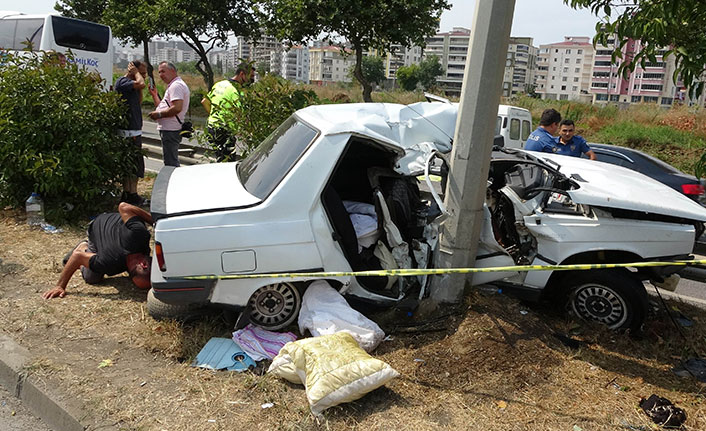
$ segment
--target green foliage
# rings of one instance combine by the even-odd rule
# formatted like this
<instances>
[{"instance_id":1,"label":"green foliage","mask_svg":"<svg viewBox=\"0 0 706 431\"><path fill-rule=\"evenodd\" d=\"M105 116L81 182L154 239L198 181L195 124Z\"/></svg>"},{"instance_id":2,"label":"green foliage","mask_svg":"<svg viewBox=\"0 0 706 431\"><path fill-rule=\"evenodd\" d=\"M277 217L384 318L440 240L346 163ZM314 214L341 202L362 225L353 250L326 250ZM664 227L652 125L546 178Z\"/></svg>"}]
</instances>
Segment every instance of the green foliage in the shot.
<instances>
[{"instance_id":1,"label":"green foliage","mask_svg":"<svg viewBox=\"0 0 706 431\"><path fill-rule=\"evenodd\" d=\"M364 56L362 59L362 72L365 80L370 83L378 84L382 82L386 79L384 62L383 58L376 56ZM349 72L353 75L353 69Z\"/></svg>"},{"instance_id":2,"label":"green foliage","mask_svg":"<svg viewBox=\"0 0 706 431\"><path fill-rule=\"evenodd\" d=\"M329 40L338 40L342 38L351 43L356 55L356 62L354 73L363 90L363 99L367 102L371 101L372 86L365 78L362 71L363 52L369 49L376 49L382 53L390 52L392 44L424 46L426 37L432 35L436 32L442 11L451 7L447 0L366 0L262 0L263 10L266 16L266 25L269 33L282 40L295 44L304 43L322 36Z\"/></svg>"},{"instance_id":3,"label":"green foliage","mask_svg":"<svg viewBox=\"0 0 706 431\"><path fill-rule=\"evenodd\" d=\"M427 91L436 85L436 79L443 74L444 70L438 56L433 55L427 57L420 63L418 77L422 87Z\"/></svg>"},{"instance_id":4,"label":"green foliage","mask_svg":"<svg viewBox=\"0 0 706 431\"><path fill-rule=\"evenodd\" d=\"M597 44L608 45L606 41L615 37L616 41L613 58L620 58L623 47L632 40L642 40L642 46L634 55L632 61L622 63L618 72L625 73L633 70L638 65L644 67L646 62L656 62L662 50L667 50L664 57L673 55L677 66L673 76L675 84L680 78L693 97L697 97L704 91L704 82L701 78L706 62L706 3L702 0L637 0L629 2L616 2L612 0L563 0L573 8L589 8L593 14L606 14L605 22L596 23L597 36L593 39Z\"/></svg>"},{"instance_id":5,"label":"green foliage","mask_svg":"<svg viewBox=\"0 0 706 431\"><path fill-rule=\"evenodd\" d=\"M197 61L192 61L190 62L186 62L176 63L175 65L180 74L198 74L199 72L196 66Z\"/></svg>"},{"instance_id":6,"label":"green foliage","mask_svg":"<svg viewBox=\"0 0 706 431\"><path fill-rule=\"evenodd\" d=\"M62 203L72 203L75 212L93 211L108 199L111 192L116 191L123 176L132 169L131 164L136 148L117 136L116 131L126 120L126 108L116 92L103 92L100 80L70 61L64 66L49 58L33 53L22 53L26 55L5 54L0 74L0 202L19 207L33 190L41 193L46 203L48 219L58 221L63 220Z\"/></svg>"},{"instance_id":7,"label":"green foliage","mask_svg":"<svg viewBox=\"0 0 706 431\"><path fill-rule=\"evenodd\" d=\"M317 95L314 91L304 88L299 88L285 79L272 75L266 75L253 85L242 89L240 101L240 107L229 112L224 115L225 124L229 125L231 135L238 136L238 144L236 150L239 156L245 156L256 147L287 118L297 110L319 102Z\"/></svg>"},{"instance_id":8,"label":"green foliage","mask_svg":"<svg viewBox=\"0 0 706 431\"><path fill-rule=\"evenodd\" d=\"M417 87L418 82L419 84L419 65L413 64L409 66L402 66L398 68L396 74L396 78L398 83L401 88L407 91L414 91Z\"/></svg>"}]
</instances>

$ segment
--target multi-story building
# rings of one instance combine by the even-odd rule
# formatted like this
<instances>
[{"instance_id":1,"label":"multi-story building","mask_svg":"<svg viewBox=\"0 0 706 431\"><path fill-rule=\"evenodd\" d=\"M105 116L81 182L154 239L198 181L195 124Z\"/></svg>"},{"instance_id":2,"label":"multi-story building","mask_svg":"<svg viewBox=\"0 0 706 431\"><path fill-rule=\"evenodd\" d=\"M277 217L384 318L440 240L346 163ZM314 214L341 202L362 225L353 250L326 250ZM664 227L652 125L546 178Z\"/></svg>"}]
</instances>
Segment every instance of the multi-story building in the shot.
<instances>
[{"instance_id":1,"label":"multi-story building","mask_svg":"<svg viewBox=\"0 0 706 431\"><path fill-rule=\"evenodd\" d=\"M281 64L280 75L286 79L300 82L309 83L309 71L310 67L309 50L307 46L294 46L281 54Z\"/></svg>"},{"instance_id":2,"label":"multi-story building","mask_svg":"<svg viewBox=\"0 0 706 431\"><path fill-rule=\"evenodd\" d=\"M426 46L423 53L424 57L438 56L445 72L437 79L438 84L443 88L447 95L454 96L460 96L470 35L470 30L462 27L454 27L451 32L439 33L426 39Z\"/></svg>"},{"instance_id":3,"label":"multi-story building","mask_svg":"<svg viewBox=\"0 0 706 431\"><path fill-rule=\"evenodd\" d=\"M518 94L530 92L535 86L535 80L536 64L538 48L533 45L533 39L530 37L510 37L503 81L503 96L508 97Z\"/></svg>"},{"instance_id":4,"label":"multi-story building","mask_svg":"<svg viewBox=\"0 0 706 431\"><path fill-rule=\"evenodd\" d=\"M594 103L601 103L616 102L629 104L642 102L655 103L666 106L673 105L675 98L684 100L684 95L681 91L681 85L675 85L672 78L675 68L674 57L670 56L665 59L660 54L656 58L656 62L647 61L644 68L638 64L633 72L626 77L618 73L618 68L625 62L632 61L636 52L641 49L641 40L629 40L622 49L622 58L616 59L616 63L612 63L612 54L614 46L614 39L608 39L608 46L598 46L595 53L590 91Z\"/></svg>"},{"instance_id":5,"label":"multi-story building","mask_svg":"<svg viewBox=\"0 0 706 431\"><path fill-rule=\"evenodd\" d=\"M422 57L422 49L418 46L406 47L396 44L392 46L392 51L385 56L385 76L389 79L395 79L397 70L402 66L409 66L413 64L420 64Z\"/></svg>"},{"instance_id":6,"label":"multi-story building","mask_svg":"<svg viewBox=\"0 0 706 431\"><path fill-rule=\"evenodd\" d=\"M262 33L257 39L250 39L239 35L236 39L236 50L238 58L247 59L254 62L255 67L265 67L269 73L280 73L281 65L281 54L284 50L283 44L274 37Z\"/></svg>"},{"instance_id":7,"label":"multi-story building","mask_svg":"<svg viewBox=\"0 0 706 431\"><path fill-rule=\"evenodd\" d=\"M352 52L347 49L347 55L343 56L339 47L333 46L326 46L317 48L309 48L309 56L310 62L309 77L310 83L320 85L328 85L335 82L350 82L351 78L349 72L355 65L355 58Z\"/></svg>"},{"instance_id":8,"label":"multi-story building","mask_svg":"<svg viewBox=\"0 0 706 431\"><path fill-rule=\"evenodd\" d=\"M565 37L564 41L540 46L537 60L536 87L535 91L544 99L563 100L572 100L590 102L592 98L589 92L593 62L593 55L594 49L589 37Z\"/></svg>"}]
</instances>

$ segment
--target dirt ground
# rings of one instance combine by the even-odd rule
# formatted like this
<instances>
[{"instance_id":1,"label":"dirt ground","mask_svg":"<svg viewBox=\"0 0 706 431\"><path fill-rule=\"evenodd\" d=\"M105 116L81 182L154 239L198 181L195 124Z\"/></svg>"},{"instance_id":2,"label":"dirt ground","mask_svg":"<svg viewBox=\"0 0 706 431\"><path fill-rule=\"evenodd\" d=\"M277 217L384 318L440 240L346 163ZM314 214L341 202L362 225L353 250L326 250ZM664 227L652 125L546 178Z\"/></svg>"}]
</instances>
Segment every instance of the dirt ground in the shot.
<instances>
[{"instance_id":1,"label":"dirt ground","mask_svg":"<svg viewBox=\"0 0 706 431\"><path fill-rule=\"evenodd\" d=\"M692 378L676 377L670 369L691 355L688 344L706 356L706 312L686 305L669 303L693 320L695 326L682 328L688 343L682 338L663 311L654 310L640 338L579 324L547 307L531 306L504 295L472 291L459 309L448 309L436 320L420 321L395 311L372 315L393 339L383 342L373 354L399 371L400 377L357 401L328 409L320 420L310 413L303 388L262 373L262 369L244 373L204 371L189 365L209 337L229 337L230 329L217 314L187 324L154 321L145 311L146 292L135 289L124 276L112 277L92 287L74 275L64 299L42 300L40 294L54 285L61 270L61 257L85 235L80 229L51 234L28 228L21 213L5 210L0 216L0 329L31 351L36 358L28 373L57 387L84 408L82 422L92 429L157 430L222 430L245 429L282 430L420 430L443 429L486 430L649 430L657 428L638 407L639 398L656 394L668 398L687 412L686 430L706 430L706 386ZM561 334L579 341L578 348L566 347L554 334Z\"/></svg>"}]
</instances>

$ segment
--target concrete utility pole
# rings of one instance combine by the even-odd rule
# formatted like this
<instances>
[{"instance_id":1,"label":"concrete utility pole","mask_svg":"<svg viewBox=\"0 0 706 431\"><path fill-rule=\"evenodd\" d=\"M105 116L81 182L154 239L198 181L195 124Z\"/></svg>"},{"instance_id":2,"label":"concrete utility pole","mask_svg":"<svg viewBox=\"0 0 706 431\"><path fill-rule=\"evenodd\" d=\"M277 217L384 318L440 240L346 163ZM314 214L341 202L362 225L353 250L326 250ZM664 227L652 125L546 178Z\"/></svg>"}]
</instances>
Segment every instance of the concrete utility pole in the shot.
<instances>
[{"instance_id":1,"label":"concrete utility pole","mask_svg":"<svg viewBox=\"0 0 706 431\"><path fill-rule=\"evenodd\" d=\"M515 4L515 0L477 0L469 44L453 147L450 174L445 197L445 204L451 216L441 226L440 252L437 268L467 267L474 265L483 215L482 208L484 202L489 166L511 27ZM467 276L459 274L434 277L430 292L432 303L459 303L462 299Z\"/></svg>"}]
</instances>

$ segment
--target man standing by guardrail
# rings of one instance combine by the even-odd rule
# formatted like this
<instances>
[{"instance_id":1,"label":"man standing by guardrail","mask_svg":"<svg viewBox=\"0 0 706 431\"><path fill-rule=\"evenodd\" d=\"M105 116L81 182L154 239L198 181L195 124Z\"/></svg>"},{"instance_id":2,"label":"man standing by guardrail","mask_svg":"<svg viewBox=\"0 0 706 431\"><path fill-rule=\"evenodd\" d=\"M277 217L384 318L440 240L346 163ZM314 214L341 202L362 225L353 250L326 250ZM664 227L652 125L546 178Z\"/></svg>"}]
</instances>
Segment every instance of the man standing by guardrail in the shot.
<instances>
[{"instance_id":1,"label":"man standing by guardrail","mask_svg":"<svg viewBox=\"0 0 706 431\"><path fill-rule=\"evenodd\" d=\"M160 99L157 90L153 85L149 89L155 103L156 109L147 115L157 122L162 144L164 165L179 167L178 151L181 140L180 130L189 106L190 92L188 86L178 75L176 67L172 63L164 61L159 64L158 71L160 77L167 85L164 98Z\"/></svg>"}]
</instances>

